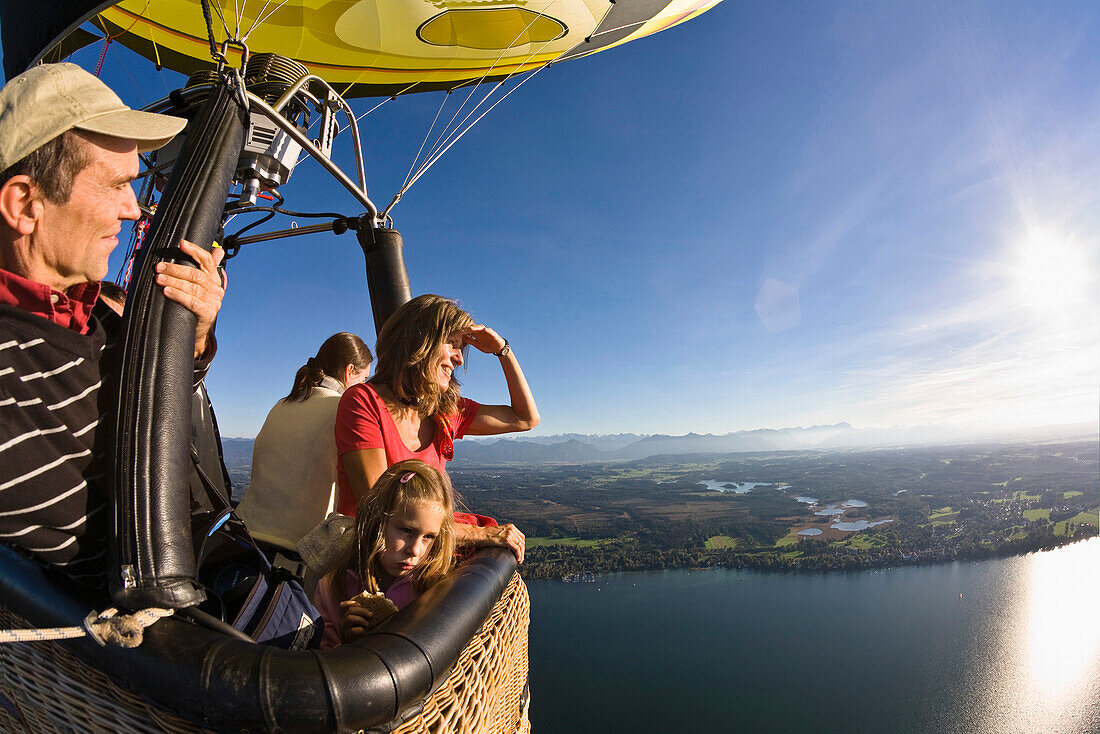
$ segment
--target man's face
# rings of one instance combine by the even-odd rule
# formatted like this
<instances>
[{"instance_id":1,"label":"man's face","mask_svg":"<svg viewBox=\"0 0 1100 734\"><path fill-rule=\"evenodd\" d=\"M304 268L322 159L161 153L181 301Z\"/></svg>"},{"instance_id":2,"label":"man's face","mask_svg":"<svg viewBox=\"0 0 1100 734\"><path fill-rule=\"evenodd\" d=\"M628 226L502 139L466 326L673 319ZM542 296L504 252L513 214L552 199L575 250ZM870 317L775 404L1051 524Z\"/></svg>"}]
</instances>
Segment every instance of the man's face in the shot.
<instances>
[{"instance_id":1,"label":"man's face","mask_svg":"<svg viewBox=\"0 0 1100 734\"><path fill-rule=\"evenodd\" d=\"M118 242L117 237L123 220L136 220L141 215L131 183L138 174L138 158L136 142L95 134L81 133L91 163L75 176L69 201L59 204L43 200L43 212L32 236L42 269L37 279L57 290L64 291L72 285L100 280L108 273L108 257Z\"/></svg>"}]
</instances>

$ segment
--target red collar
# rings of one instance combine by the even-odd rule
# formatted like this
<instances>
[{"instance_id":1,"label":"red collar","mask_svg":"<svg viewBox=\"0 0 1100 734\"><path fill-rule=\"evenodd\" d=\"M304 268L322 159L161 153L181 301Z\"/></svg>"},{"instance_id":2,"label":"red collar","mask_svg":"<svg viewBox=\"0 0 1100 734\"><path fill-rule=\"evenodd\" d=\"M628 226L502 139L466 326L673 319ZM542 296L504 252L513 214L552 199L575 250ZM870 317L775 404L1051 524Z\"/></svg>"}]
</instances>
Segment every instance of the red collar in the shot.
<instances>
[{"instance_id":1,"label":"red collar","mask_svg":"<svg viewBox=\"0 0 1100 734\"><path fill-rule=\"evenodd\" d=\"M82 334L87 333L88 322L100 291L100 284L96 282L81 283L71 287L64 293L56 291L44 284L23 277L0 268L0 304L16 307L47 319L56 324Z\"/></svg>"}]
</instances>

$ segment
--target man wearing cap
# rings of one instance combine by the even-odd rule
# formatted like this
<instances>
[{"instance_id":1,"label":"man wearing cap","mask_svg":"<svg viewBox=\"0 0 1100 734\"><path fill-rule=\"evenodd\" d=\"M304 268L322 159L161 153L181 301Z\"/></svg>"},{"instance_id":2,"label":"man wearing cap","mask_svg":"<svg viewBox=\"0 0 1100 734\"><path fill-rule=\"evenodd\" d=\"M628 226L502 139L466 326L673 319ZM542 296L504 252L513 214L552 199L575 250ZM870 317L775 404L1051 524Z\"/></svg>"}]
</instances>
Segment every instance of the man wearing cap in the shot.
<instances>
[{"instance_id":1,"label":"man wearing cap","mask_svg":"<svg viewBox=\"0 0 1100 734\"><path fill-rule=\"evenodd\" d=\"M138 174L138 152L162 147L186 125L183 119L131 110L103 83L74 64L41 64L11 80L0 92L0 539L92 586L103 586L109 518L103 488L110 437L96 427L114 411L106 391L100 389L114 366L115 330L91 314L123 221L141 216L131 184ZM213 338L210 332L225 292L218 266L222 257L184 241L180 246L200 267L159 263L157 280L167 298L180 302L197 316L195 354L198 368L213 355Z\"/></svg>"}]
</instances>

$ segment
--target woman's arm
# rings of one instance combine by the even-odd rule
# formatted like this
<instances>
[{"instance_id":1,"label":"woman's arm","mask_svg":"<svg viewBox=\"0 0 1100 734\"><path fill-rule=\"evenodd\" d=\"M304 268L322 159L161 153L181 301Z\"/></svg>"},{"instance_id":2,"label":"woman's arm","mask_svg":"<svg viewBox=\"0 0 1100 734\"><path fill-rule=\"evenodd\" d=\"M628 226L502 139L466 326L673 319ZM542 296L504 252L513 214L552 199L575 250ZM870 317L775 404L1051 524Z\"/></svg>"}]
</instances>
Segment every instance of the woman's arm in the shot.
<instances>
[{"instance_id":1,"label":"woman's arm","mask_svg":"<svg viewBox=\"0 0 1100 734\"><path fill-rule=\"evenodd\" d=\"M357 503L363 500L380 477L388 468L385 449L379 448L351 450L339 456L345 471L352 491L355 496Z\"/></svg>"},{"instance_id":2,"label":"woman's arm","mask_svg":"<svg viewBox=\"0 0 1100 734\"><path fill-rule=\"evenodd\" d=\"M523 562L525 550L525 535L512 524L498 526L480 527L456 522L454 526L456 545L461 546L471 546L476 548L488 546L502 546L511 550L515 555L519 563Z\"/></svg>"},{"instance_id":3,"label":"woman's arm","mask_svg":"<svg viewBox=\"0 0 1100 734\"><path fill-rule=\"evenodd\" d=\"M539 424L540 416L535 401L514 352L509 347L503 355L498 354L506 349L506 341L493 330L483 325L476 325L465 332L465 341L484 353L497 355L503 369L509 391L510 405L481 405L476 416L466 430L469 435L489 435L530 430Z\"/></svg>"}]
</instances>

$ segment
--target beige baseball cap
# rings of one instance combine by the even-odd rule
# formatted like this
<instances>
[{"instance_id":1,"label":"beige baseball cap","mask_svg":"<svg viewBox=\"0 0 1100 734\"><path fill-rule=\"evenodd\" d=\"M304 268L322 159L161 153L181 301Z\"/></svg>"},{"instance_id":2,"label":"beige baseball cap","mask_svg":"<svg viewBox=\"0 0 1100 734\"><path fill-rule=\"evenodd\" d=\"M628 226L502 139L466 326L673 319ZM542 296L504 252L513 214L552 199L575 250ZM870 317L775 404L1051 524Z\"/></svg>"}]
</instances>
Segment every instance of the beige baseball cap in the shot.
<instances>
[{"instance_id":1,"label":"beige baseball cap","mask_svg":"<svg viewBox=\"0 0 1100 734\"><path fill-rule=\"evenodd\" d=\"M71 62L39 65L11 79L0 91L0 171L5 170L65 131L75 129L136 141L140 151L149 151L163 146L183 129L187 121L182 118L133 110L122 103L119 97L99 79Z\"/></svg>"}]
</instances>

